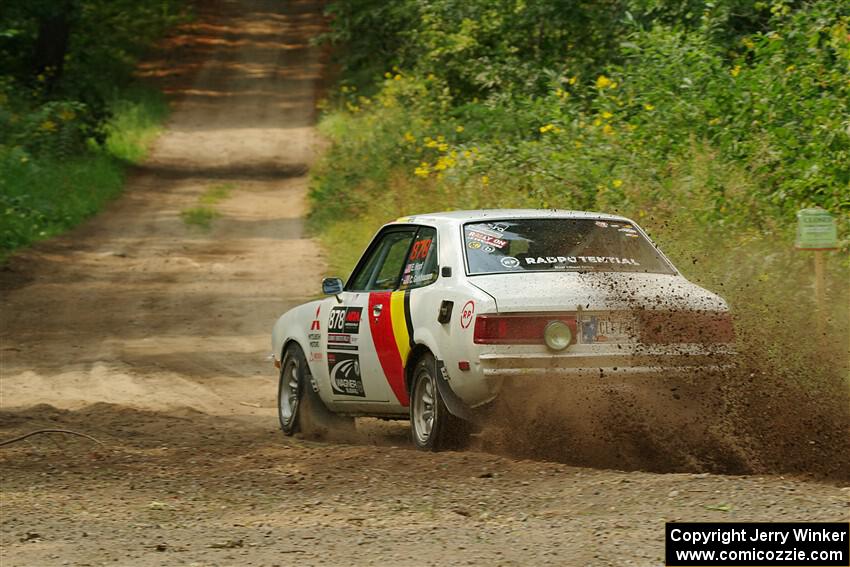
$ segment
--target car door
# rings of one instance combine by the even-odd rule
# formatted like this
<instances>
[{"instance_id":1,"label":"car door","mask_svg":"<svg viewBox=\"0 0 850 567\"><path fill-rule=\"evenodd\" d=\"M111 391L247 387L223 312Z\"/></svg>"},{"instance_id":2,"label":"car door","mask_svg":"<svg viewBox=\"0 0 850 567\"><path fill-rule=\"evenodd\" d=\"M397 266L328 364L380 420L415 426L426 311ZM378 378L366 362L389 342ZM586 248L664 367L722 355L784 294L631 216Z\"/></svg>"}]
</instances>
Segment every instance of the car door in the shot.
<instances>
[{"instance_id":1,"label":"car door","mask_svg":"<svg viewBox=\"0 0 850 567\"><path fill-rule=\"evenodd\" d=\"M380 374L392 390L394 398L390 401L402 409L409 405L408 393L405 382L405 368L409 354L414 344L414 329L411 313L411 305L415 305L419 289L437 280L438 271L437 258L436 231L433 227L418 227L416 235L399 268L401 275L397 285L394 289L372 290L369 295L369 322L371 336L378 360L379 367L370 369L370 373Z\"/></svg>"},{"instance_id":2,"label":"car door","mask_svg":"<svg viewBox=\"0 0 850 567\"><path fill-rule=\"evenodd\" d=\"M390 304L379 299L384 294L390 294L398 287L402 270L417 231L416 227L403 225L386 228L375 238L356 268L344 290L339 296L339 302L331 306L328 317L324 346L333 401L360 404L374 402L394 402L398 399L397 384L388 382L382 368L377 347L383 345L382 338L375 344L374 335L384 322L390 320ZM404 386L402 377L401 389L403 393Z\"/></svg>"}]
</instances>

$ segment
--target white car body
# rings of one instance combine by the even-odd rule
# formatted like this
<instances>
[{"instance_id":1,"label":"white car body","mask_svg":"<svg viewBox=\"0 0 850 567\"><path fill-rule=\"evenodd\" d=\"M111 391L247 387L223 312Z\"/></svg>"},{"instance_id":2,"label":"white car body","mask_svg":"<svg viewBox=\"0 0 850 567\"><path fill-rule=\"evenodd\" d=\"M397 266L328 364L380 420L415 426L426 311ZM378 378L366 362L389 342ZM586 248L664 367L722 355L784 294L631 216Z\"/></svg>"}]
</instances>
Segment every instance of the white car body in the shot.
<instances>
[{"instance_id":1,"label":"white car body","mask_svg":"<svg viewBox=\"0 0 850 567\"><path fill-rule=\"evenodd\" d=\"M634 337L635 313L652 314L678 313L679 320L693 315L717 317L728 327L728 306L722 298L686 280L659 251L658 259L669 267L668 273L552 271L543 272L471 273L466 248L490 250L504 242L471 230L468 223L490 223L497 228L528 219L559 219L565 221L590 221L650 242L648 236L632 221L624 217L586 212L522 210L484 210L416 215L387 224L378 233L341 293L298 306L282 315L274 326L272 344L277 366L287 346L297 342L306 357L315 390L328 409L339 414L407 418L409 412L411 367L422 354L429 351L437 361L439 389L450 412L462 418L497 397L505 380L520 376L527 380L589 376L624 376L691 373L697 368L714 367L729 363L731 337L723 332L718 340L686 340L643 342ZM410 227L427 227L436 233L436 261L438 277L400 276L393 290L365 291L355 285L369 255L387 233ZM554 351L541 340L533 344L478 344L473 336L481 318L521 314L545 319L566 316L575 331L574 343L562 351ZM599 328L619 329L620 335L606 340ZM441 307L451 304L450 319L440 322ZM410 263L418 251L410 249L404 262ZM525 262L548 261L526 255ZM398 289L406 279L409 290ZM548 257L559 263L564 257ZM632 338L624 338L625 328Z\"/></svg>"}]
</instances>

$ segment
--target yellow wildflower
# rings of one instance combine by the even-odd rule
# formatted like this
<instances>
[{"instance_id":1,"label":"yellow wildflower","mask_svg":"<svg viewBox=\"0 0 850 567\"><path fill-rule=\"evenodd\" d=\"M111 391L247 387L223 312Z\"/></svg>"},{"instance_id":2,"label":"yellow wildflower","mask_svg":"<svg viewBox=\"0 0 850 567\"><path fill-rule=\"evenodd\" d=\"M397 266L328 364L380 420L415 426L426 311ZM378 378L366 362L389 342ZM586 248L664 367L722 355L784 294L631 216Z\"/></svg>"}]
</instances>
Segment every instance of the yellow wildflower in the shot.
<instances>
[{"instance_id":1,"label":"yellow wildflower","mask_svg":"<svg viewBox=\"0 0 850 567\"><path fill-rule=\"evenodd\" d=\"M796 66L792 64L785 68L786 73L790 73L794 71L796 68Z\"/></svg>"},{"instance_id":2,"label":"yellow wildflower","mask_svg":"<svg viewBox=\"0 0 850 567\"><path fill-rule=\"evenodd\" d=\"M611 80L604 75L600 75L596 80L595 85L597 89L603 89L611 85Z\"/></svg>"},{"instance_id":3,"label":"yellow wildflower","mask_svg":"<svg viewBox=\"0 0 850 567\"><path fill-rule=\"evenodd\" d=\"M615 188L619 188L623 185L623 181L620 179L614 179L612 182L613 187Z\"/></svg>"},{"instance_id":4,"label":"yellow wildflower","mask_svg":"<svg viewBox=\"0 0 850 567\"><path fill-rule=\"evenodd\" d=\"M442 135L438 135L437 137L437 141L443 143L441 142L445 142L445 137Z\"/></svg>"},{"instance_id":5,"label":"yellow wildflower","mask_svg":"<svg viewBox=\"0 0 850 567\"><path fill-rule=\"evenodd\" d=\"M63 109L59 114L59 118L63 121L67 122L72 120L75 118L75 114L72 110L68 109Z\"/></svg>"},{"instance_id":6,"label":"yellow wildflower","mask_svg":"<svg viewBox=\"0 0 850 567\"><path fill-rule=\"evenodd\" d=\"M441 143L437 145L437 147L438 151L442 152L446 152L448 149L448 144L445 143Z\"/></svg>"},{"instance_id":7,"label":"yellow wildflower","mask_svg":"<svg viewBox=\"0 0 850 567\"><path fill-rule=\"evenodd\" d=\"M405 142L406 141L410 143L411 143L415 142L416 138L410 132L406 132L404 135Z\"/></svg>"},{"instance_id":8,"label":"yellow wildflower","mask_svg":"<svg viewBox=\"0 0 850 567\"><path fill-rule=\"evenodd\" d=\"M463 153L463 157L467 159L471 159L472 157L472 152L468 151L470 150L465 150Z\"/></svg>"},{"instance_id":9,"label":"yellow wildflower","mask_svg":"<svg viewBox=\"0 0 850 567\"><path fill-rule=\"evenodd\" d=\"M429 176L430 170L428 162L421 162L419 166L414 170L414 174L419 177L424 178Z\"/></svg>"},{"instance_id":10,"label":"yellow wildflower","mask_svg":"<svg viewBox=\"0 0 850 567\"><path fill-rule=\"evenodd\" d=\"M755 45L753 41L749 38L745 38L741 40L741 43L746 47L751 50L754 49Z\"/></svg>"},{"instance_id":11,"label":"yellow wildflower","mask_svg":"<svg viewBox=\"0 0 850 567\"><path fill-rule=\"evenodd\" d=\"M721 123L722 120L719 118L714 118L710 120L709 119L708 124L711 126L715 126Z\"/></svg>"},{"instance_id":12,"label":"yellow wildflower","mask_svg":"<svg viewBox=\"0 0 850 567\"><path fill-rule=\"evenodd\" d=\"M737 77L740 73L741 69L741 65L736 65L733 69L729 70L732 77Z\"/></svg>"},{"instance_id":13,"label":"yellow wildflower","mask_svg":"<svg viewBox=\"0 0 850 567\"><path fill-rule=\"evenodd\" d=\"M464 128L462 125L458 125L455 129L455 130L457 133L461 133L464 132Z\"/></svg>"},{"instance_id":14,"label":"yellow wildflower","mask_svg":"<svg viewBox=\"0 0 850 567\"><path fill-rule=\"evenodd\" d=\"M400 74L396 74L393 78L393 80L398 81L400 81L402 78Z\"/></svg>"},{"instance_id":15,"label":"yellow wildflower","mask_svg":"<svg viewBox=\"0 0 850 567\"><path fill-rule=\"evenodd\" d=\"M489 185L489 178L487 175L483 175L482 177L481 175L481 183L486 186L487 185Z\"/></svg>"},{"instance_id":16,"label":"yellow wildflower","mask_svg":"<svg viewBox=\"0 0 850 567\"><path fill-rule=\"evenodd\" d=\"M572 76L568 81L569 84L571 85L575 85L578 79L577 76Z\"/></svg>"},{"instance_id":17,"label":"yellow wildflower","mask_svg":"<svg viewBox=\"0 0 850 567\"><path fill-rule=\"evenodd\" d=\"M392 74L389 72L385 72L384 76L387 80L388 79L392 78Z\"/></svg>"},{"instance_id":18,"label":"yellow wildflower","mask_svg":"<svg viewBox=\"0 0 850 567\"><path fill-rule=\"evenodd\" d=\"M645 103L644 105L644 109L648 111L651 111L655 109L654 105L650 103Z\"/></svg>"},{"instance_id":19,"label":"yellow wildflower","mask_svg":"<svg viewBox=\"0 0 850 567\"><path fill-rule=\"evenodd\" d=\"M603 133L606 135L612 135L615 131L613 127L609 124L605 124L602 129Z\"/></svg>"},{"instance_id":20,"label":"yellow wildflower","mask_svg":"<svg viewBox=\"0 0 850 567\"><path fill-rule=\"evenodd\" d=\"M56 129L56 123L50 120L46 120L40 125L40 129L44 131L51 132L55 131Z\"/></svg>"},{"instance_id":21,"label":"yellow wildflower","mask_svg":"<svg viewBox=\"0 0 850 567\"><path fill-rule=\"evenodd\" d=\"M598 127L599 126L603 123L602 122L600 118L596 118L593 123L593 125Z\"/></svg>"},{"instance_id":22,"label":"yellow wildflower","mask_svg":"<svg viewBox=\"0 0 850 567\"><path fill-rule=\"evenodd\" d=\"M582 142L578 141L575 141L574 144L575 148L578 149L582 148L583 146Z\"/></svg>"},{"instance_id":23,"label":"yellow wildflower","mask_svg":"<svg viewBox=\"0 0 850 567\"><path fill-rule=\"evenodd\" d=\"M601 115L603 119L609 119L613 117L613 115L612 113L608 111L604 111Z\"/></svg>"}]
</instances>

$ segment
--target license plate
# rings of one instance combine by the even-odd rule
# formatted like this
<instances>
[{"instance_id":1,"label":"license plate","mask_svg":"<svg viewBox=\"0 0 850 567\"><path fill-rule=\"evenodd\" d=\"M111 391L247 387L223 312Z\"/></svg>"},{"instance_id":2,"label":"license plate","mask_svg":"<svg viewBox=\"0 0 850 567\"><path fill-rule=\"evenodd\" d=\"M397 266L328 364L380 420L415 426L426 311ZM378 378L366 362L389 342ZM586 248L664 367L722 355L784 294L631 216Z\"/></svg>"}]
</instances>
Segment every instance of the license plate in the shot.
<instances>
[{"instance_id":1,"label":"license plate","mask_svg":"<svg viewBox=\"0 0 850 567\"><path fill-rule=\"evenodd\" d=\"M586 344L599 343L625 343L634 342L635 332L635 322L633 318L625 316L606 315L585 315L581 322L581 331L582 343Z\"/></svg>"}]
</instances>

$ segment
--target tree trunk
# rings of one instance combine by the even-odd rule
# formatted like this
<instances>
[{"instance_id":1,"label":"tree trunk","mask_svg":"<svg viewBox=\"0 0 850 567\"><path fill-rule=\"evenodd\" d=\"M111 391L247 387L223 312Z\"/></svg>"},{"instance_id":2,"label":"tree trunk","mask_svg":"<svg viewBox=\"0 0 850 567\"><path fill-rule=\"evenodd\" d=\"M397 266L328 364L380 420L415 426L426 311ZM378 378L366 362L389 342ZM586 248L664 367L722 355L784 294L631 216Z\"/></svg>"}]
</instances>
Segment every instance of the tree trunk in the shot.
<instances>
[{"instance_id":1,"label":"tree trunk","mask_svg":"<svg viewBox=\"0 0 850 567\"><path fill-rule=\"evenodd\" d=\"M64 66L65 57L69 44L73 4L71 0L63 0L56 3L54 9L48 11L39 18L38 25L38 33L35 44L33 56L33 69L36 76L44 76L45 89L49 92L53 91L61 78Z\"/></svg>"}]
</instances>

